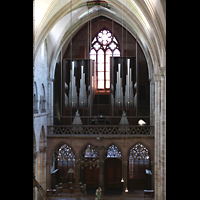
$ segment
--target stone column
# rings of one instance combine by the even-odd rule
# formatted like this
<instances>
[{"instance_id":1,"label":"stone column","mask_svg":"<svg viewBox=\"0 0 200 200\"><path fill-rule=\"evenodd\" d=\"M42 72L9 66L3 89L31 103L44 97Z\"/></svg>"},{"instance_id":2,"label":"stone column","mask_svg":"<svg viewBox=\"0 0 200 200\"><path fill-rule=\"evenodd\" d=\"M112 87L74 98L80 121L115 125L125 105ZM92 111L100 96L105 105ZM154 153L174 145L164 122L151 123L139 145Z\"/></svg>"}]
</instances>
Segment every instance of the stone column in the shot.
<instances>
[{"instance_id":1,"label":"stone column","mask_svg":"<svg viewBox=\"0 0 200 200\"><path fill-rule=\"evenodd\" d=\"M46 154L47 146L46 146L41 149L43 150L40 150L40 182L39 182L43 188L45 192L46 188Z\"/></svg>"},{"instance_id":2,"label":"stone column","mask_svg":"<svg viewBox=\"0 0 200 200\"><path fill-rule=\"evenodd\" d=\"M53 83L54 79L50 78L48 78L48 91L47 96L48 94L47 99L47 104L48 104L47 106L47 110L50 116L53 116ZM53 117L49 118L47 118L47 124L49 125L53 125Z\"/></svg>"},{"instance_id":3,"label":"stone column","mask_svg":"<svg viewBox=\"0 0 200 200\"><path fill-rule=\"evenodd\" d=\"M166 198L166 87L165 72L165 68L160 68L156 75L154 76L155 78L155 160L154 158L155 163L154 167L155 177L155 187L154 185L155 191L155 195L154 199L157 200L165 200Z\"/></svg>"},{"instance_id":4,"label":"stone column","mask_svg":"<svg viewBox=\"0 0 200 200\"><path fill-rule=\"evenodd\" d=\"M155 177L154 172L154 161L151 161L151 170L152 174L151 181L151 189L154 189L154 182L155 178L153 177Z\"/></svg>"},{"instance_id":5,"label":"stone column","mask_svg":"<svg viewBox=\"0 0 200 200\"><path fill-rule=\"evenodd\" d=\"M165 68L160 68L162 69L161 72L161 117L160 121L161 125L160 132L160 141L161 147L160 151L161 169L161 198L164 200L166 199L166 85L165 72Z\"/></svg>"},{"instance_id":6,"label":"stone column","mask_svg":"<svg viewBox=\"0 0 200 200\"><path fill-rule=\"evenodd\" d=\"M161 195L160 193L161 189L160 180L160 78L159 74L155 74L155 110L155 157L154 162L155 160L154 166L155 184L154 182L155 188L155 195L154 199L156 200L160 200L161 199Z\"/></svg>"},{"instance_id":7,"label":"stone column","mask_svg":"<svg viewBox=\"0 0 200 200\"><path fill-rule=\"evenodd\" d=\"M100 161L99 164L99 185L102 189L102 195L104 195L104 188L105 190L104 185L104 161Z\"/></svg>"},{"instance_id":8,"label":"stone column","mask_svg":"<svg viewBox=\"0 0 200 200\"><path fill-rule=\"evenodd\" d=\"M104 195L104 188L105 190L104 185L104 152L105 151L101 150L99 152L99 185L102 189L102 195Z\"/></svg>"},{"instance_id":9,"label":"stone column","mask_svg":"<svg viewBox=\"0 0 200 200\"><path fill-rule=\"evenodd\" d=\"M39 151L35 151L37 152L34 152L33 157L33 166L35 178L37 181L38 171L38 161ZM33 200L37 200L37 189L36 186L33 190L34 194L34 196Z\"/></svg>"},{"instance_id":10,"label":"stone column","mask_svg":"<svg viewBox=\"0 0 200 200\"><path fill-rule=\"evenodd\" d=\"M155 124L155 84L154 80L151 79L150 82L150 126L154 126Z\"/></svg>"},{"instance_id":11,"label":"stone column","mask_svg":"<svg viewBox=\"0 0 200 200\"><path fill-rule=\"evenodd\" d=\"M79 183L81 179L80 174L80 172L81 168L80 163L76 162L75 173L76 174L75 181L77 183Z\"/></svg>"},{"instance_id":12,"label":"stone column","mask_svg":"<svg viewBox=\"0 0 200 200\"><path fill-rule=\"evenodd\" d=\"M51 189L51 161L47 161L46 164L46 187L47 189Z\"/></svg>"}]
</instances>

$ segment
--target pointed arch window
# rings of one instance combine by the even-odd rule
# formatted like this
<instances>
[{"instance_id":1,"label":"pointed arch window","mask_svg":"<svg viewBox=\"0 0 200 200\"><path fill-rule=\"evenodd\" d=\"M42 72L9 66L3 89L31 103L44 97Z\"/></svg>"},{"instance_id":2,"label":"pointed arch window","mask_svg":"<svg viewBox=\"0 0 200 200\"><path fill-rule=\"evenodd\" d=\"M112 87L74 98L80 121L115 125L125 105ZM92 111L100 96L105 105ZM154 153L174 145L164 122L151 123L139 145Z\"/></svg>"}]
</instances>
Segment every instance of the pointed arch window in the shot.
<instances>
[{"instance_id":1,"label":"pointed arch window","mask_svg":"<svg viewBox=\"0 0 200 200\"><path fill-rule=\"evenodd\" d=\"M71 148L71 147L66 144L64 144L58 149L57 156L57 160L60 161L64 161L75 162L75 156Z\"/></svg>"},{"instance_id":2,"label":"pointed arch window","mask_svg":"<svg viewBox=\"0 0 200 200\"><path fill-rule=\"evenodd\" d=\"M63 144L54 152L55 158L52 159L54 160L55 159L55 167L54 165L54 161L53 163L54 169L58 169L59 171L59 176L57 182L64 183L68 182L70 181L75 182L75 155L71 147L66 144ZM69 168L70 170L72 168L74 172L70 177L70 174L68 172Z\"/></svg>"},{"instance_id":3,"label":"pointed arch window","mask_svg":"<svg viewBox=\"0 0 200 200\"><path fill-rule=\"evenodd\" d=\"M130 150L129 155L129 179L145 179L145 169L151 170L150 169L150 157L148 149L143 145L140 143L138 143Z\"/></svg>"},{"instance_id":4,"label":"pointed arch window","mask_svg":"<svg viewBox=\"0 0 200 200\"><path fill-rule=\"evenodd\" d=\"M107 154L107 158L122 158L121 152L119 150L117 146L113 145L111 145L108 149Z\"/></svg>"},{"instance_id":5,"label":"pointed arch window","mask_svg":"<svg viewBox=\"0 0 200 200\"><path fill-rule=\"evenodd\" d=\"M40 109L41 113L47 112L46 111L46 105L45 107L46 103L45 94L45 88L43 83L41 87L42 94L40 96Z\"/></svg>"},{"instance_id":6,"label":"pointed arch window","mask_svg":"<svg viewBox=\"0 0 200 200\"><path fill-rule=\"evenodd\" d=\"M99 157L97 152L94 147L93 147L90 145L88 145L85 151L84 157L87 158L98 158Z\"/></svg>"},{"instance_id":7,"label":"pointed arch window","mask_svg":"<svg viewBox=\"0 0 200 200\"><path fill-rule=\"evenodd\" d=\"M95 146L88 144L82 152L79 161L78 159L78 163L80 163L82 169L83 169L85 165L86 168L88 166L90 170L91 168L96 166L98 169L99 165L99 156L97 150L96 151Z\"/></svg>"},{"instance_id":8,"label":"pointed arch window","mask_svg":"<svg viewBox=\"0 0 200 200\"><path fill-rule=\"evenodd\" d=\"M111 89L110 88L110 57L114 56L115 57L121 56L120 55L119 45L115 36L107 29L103 29L97 33L97 35L93 38L92 43L90 54L90 59L95 60L97 69L97 89L102 90L102 89L107 90Z\"/></svg>"}]
</instances>

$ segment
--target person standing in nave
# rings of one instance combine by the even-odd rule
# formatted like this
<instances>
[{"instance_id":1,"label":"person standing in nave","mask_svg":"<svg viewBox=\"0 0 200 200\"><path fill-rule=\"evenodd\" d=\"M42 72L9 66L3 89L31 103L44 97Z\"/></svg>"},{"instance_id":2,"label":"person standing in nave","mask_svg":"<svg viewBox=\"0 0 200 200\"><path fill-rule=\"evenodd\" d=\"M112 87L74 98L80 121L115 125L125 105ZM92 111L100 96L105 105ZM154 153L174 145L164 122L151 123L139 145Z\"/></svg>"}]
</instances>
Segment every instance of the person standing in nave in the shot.
<instances>
[{"instance_id":1,"label":"person standing in nave","mask_svg":"<svg viewBox=\"0 0 200 200\"><path fill-rule=\"evenodd\" d=\"M102 190L100 186L96 191L96 197L98 200L101 199L101 192Z\"/></svg>"}]
</instances>

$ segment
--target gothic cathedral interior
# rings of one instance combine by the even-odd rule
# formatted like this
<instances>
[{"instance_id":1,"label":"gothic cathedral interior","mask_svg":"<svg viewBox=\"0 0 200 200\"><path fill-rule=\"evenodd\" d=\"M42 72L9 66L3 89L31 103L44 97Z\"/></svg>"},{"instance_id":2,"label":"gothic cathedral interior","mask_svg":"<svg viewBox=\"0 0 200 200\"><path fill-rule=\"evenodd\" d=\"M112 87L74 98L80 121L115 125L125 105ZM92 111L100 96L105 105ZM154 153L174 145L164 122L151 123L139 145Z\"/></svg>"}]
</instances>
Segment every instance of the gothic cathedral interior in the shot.
<instances>
[{"instance_id":1,"label":"gothic cathedral interior","mask_svg":"<svg viewBox=\"0 0 200 200\"><path fill-rule=\"evenodd\" d=\"M154 200L166 199L166 109L166 43L166 15L165 11L166 1L162 0L144 0L140 1L134 0L85 1L65 0L34 0L33 4L34 12L34 30L33 103L33 175L34 179L33 190L33 199L47 199L61 193L75 195L81 194L86 196L94 193L99 186L102 190L102 195L114 194L122 196L135 191L140 191L153 194Z\"/></svg>"}]
</instances>

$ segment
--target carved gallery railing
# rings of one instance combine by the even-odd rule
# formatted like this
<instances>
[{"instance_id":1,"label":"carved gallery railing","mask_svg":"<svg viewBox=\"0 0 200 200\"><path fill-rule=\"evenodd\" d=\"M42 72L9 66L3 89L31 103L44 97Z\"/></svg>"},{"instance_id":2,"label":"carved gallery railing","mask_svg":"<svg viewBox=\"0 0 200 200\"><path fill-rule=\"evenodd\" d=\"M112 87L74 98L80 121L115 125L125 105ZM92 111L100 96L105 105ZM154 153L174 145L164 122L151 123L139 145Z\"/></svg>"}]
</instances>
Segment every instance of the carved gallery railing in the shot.
<instances>
[{"instance_id":1,"label":"carved gallery railing","mask_svg":"<svg viewBox=\"0 0 200 200\"><path fill-rule=\"evenodd\" d=\"M54 125L52 126L47 126L48 130L48 135L56 136L54 135L77 136L84 136L84 135L97 137L98 136L119 136L119 135L123 136L127 135L131 136L138 135L154 135L154 130L152 126L143 125L143 126L137 125L139 126L134 125L136 126L126 125L127 126L117 125L114 126L110 125L100 125L102 126L94 125Z\"/></svg>"}]
</instances>

